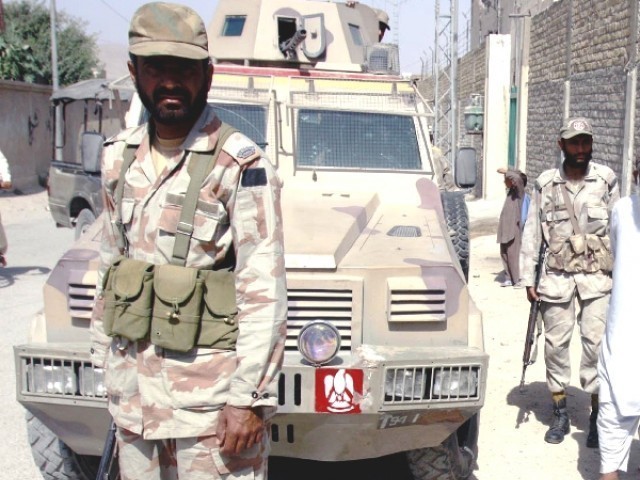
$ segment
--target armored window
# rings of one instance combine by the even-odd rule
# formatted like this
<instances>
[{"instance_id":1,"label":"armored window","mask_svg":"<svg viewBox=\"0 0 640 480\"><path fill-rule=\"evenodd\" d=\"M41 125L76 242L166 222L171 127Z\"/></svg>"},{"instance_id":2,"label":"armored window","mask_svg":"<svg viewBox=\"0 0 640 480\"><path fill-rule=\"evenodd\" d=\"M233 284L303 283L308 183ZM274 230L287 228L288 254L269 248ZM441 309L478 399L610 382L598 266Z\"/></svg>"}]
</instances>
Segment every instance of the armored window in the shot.
<instances>
[{"instance_id":1,"label":"armored window","mask_svg":"<svg viewBox=\"0 0 640 480\"><path fill-rule=\"evenodd\" d=\"M266 146L266 128L267 112L266 107L262 106L241 104L229 104L215 103L213 106L218 117L224 122L229 124L237 129L263 148Z\"/></svg>"},{"instance_id":2,"label":"armored window","mask_svg":"<svg viewBox=\"0 0 640 480\"><path fill-rule=\"evenodd\" d=\"M226 16L223 28L222 35L227 37L234 36L241 36L242 34L246 19L246 16L230 15L231 16Z\"/></svg>"},{"instance_id":3,"label":"armored window","mask_svg":"<svg viewBox=\"0 0 640 480\"><path fill-rule=\"evenodd\" d=\"M297 116L296 159L299 167L319 167L353 169L410 170L421 170L421 163L414 120L411 116L376 113L300 109Z\"/></svg>"},{"instance_id":4,"label":"armored window","mask_svg":"<svg viewBox=\"0 0 640 480\"><path fill-rule=\"evenodd\" d=\"M355 45L361 46L363 45L363 41L359 25L349 24L349 28L352 39Z\"/></svg>"}]
</instances>

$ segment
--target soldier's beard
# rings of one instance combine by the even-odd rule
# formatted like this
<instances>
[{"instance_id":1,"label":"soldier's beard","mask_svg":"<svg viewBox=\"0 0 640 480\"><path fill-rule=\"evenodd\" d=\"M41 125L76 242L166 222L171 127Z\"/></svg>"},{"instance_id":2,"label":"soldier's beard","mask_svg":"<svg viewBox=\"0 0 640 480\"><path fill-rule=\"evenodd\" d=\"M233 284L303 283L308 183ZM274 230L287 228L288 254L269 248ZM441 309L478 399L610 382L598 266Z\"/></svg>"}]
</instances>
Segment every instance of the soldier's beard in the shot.
<instances>
[{"instance_id":1,"label":"soldier's beard","mask_svg":"<svg viewBox=\"0 0 640 480\"><path fill-rule=\"evenodd\" d=\"M149 112L153 120L158 123L167 126L173 126L188 123L193 124L199 117L207 103L207 85L205 81L193 100L190 94L186 89L178 88L169 90L161 87L152 92L153 99L144 92L136 77L136 87L142 103ZM159 106L161 95L169 93L183 97L183 103L181 108L175 109L171 109L161 105Z\"/></svg>"},{"instance_id":2,"label":"soldier's beard","mask_svg":"<svg viewBox=\"0 0 640 480\"><path fill-rule=\"evenodd\" d=\"M577 155L571 155L567 153L566 149L563 148L564 158L564 164L570 167L583 169L585 172L587 168L592 157L592 151L585 155L584 159L578 160Z\"/></svg>"}]
</instances>

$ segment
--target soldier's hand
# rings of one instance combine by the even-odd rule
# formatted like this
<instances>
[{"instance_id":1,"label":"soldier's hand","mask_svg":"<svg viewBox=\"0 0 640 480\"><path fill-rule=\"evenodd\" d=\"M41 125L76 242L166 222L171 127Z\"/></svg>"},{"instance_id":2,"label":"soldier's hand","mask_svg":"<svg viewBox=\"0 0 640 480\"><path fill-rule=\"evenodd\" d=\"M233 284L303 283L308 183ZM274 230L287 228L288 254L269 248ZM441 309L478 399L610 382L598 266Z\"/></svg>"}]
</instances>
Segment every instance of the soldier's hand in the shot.
<instances>
[{"instance_id":1,"label":"soldier's hand","mask_svg":"<svg viewBox=\"0 0 640 480\"><path fill-rule=\"evenodd\" d=\"M216 433L220 447L221 453L228 456L235 456L250 448L254 445L261 442L264 434L264 423L261 408L240 408L227 405L220 412Z\"/></svg>"},{"instance_id":2,"label":"soldier's hand","mask_svg":"<svg viewBox=\"0 0 640 480\"><path fill-rule=\"evenodd\" d=\"M528 286L527 288L526 286L527 294L527 298L530 302L539 301L539 297L537 293L536 288L532 286Z\"/></svg>"}]
</instances>

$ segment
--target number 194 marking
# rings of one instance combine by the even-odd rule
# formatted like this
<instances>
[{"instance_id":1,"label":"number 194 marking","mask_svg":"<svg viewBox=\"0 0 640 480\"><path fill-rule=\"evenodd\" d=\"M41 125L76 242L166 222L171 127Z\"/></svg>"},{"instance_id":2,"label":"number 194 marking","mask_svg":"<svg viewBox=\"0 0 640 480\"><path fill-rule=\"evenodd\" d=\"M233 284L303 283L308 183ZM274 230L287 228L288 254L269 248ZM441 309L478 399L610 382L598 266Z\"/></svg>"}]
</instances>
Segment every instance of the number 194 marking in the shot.
<instances>
[{"instance_id":1,"label":"number 194 marking","mask_svg":"<svg viewBox=\"0 0 640 480\"><path fill-rule=\"evenodd\" d=\"M393 428L411 425L416 423L420 417L420 413L411 413L409 414L401 413L399 414L385 414L381 417L380 422L378 428L380 429Z\"/></svg>"}]
</instances>

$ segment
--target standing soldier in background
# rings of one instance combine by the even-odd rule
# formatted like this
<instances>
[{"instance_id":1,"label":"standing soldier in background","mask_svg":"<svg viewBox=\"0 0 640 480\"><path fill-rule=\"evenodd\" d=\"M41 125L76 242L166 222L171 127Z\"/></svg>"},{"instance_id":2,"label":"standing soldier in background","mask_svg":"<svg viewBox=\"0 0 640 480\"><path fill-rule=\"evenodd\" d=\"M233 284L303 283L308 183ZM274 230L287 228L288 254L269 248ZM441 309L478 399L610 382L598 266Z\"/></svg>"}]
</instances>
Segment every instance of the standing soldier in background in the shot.
<instances>
[{"instance_id":1,"label":"standing soldier in background","mask_svg":"<svg viewBox=\"0 0 640 480\"><path fill-rule=\"evenodd\" d=\"M283 359L286 330L286 290L280 198L281 183L273 167L256 144L221 122L206 101L214 70L209 58L207 35L202 19L189 7L159 2L144 5L135 12L129 29L129 70L139 95L151 118L148 123L122 132L105 143L102 171L105 210L98 294L91 325L93 363L105 367L109 410L115 422L121 475L128 480L198 480L226 478L265 478L269 445L268 422L275 411L278 378Z\"/></svg>"},{"instance_id":2,"label":"standing soldier in background","mask_svg":"<svg viewBox=\"0 0 640 480\"><path fill-rule=\"evenodd\" d=\"M598 446L597 420L598 402L597 361L600 343L605 327L605 319L612 283L611 277L612 261L609 239L609 217L614 204L620 197L615 173L608 167L592 162L593 131L590 122L584 118L571 118L562 126L558 143L565 157L561 168L546 170L537 178L523 235L521 254L522 279L527 289L528 301L541 301L540 309L544 323L545 339L545 354L547 385L552 395L554 419L545 436L545 441L556 444L562 442L571 427L566 404L566 389L570 381L570 357L569 346L575 320L579 323L582 345L582 356L580 364L580 380L582 388L591 395L592 409L586 446L593 448ZM539 285L534 287L535 270L541 241L548 245ZM580 311L576 315L576 303Z\"/></svg>"},{"instance_id":3,"label":"standing soldier in background","mask_svg":"<svg viewBox=\"0 0 640 480\"><path fill-rule=\"evenodd\" d=\"M12 186L11 174L10 173L8 160L0 150L0 189L10 189ZM1 216L0 219L0 266L5 267L7 263L6 260L6 253L8 246L8 244L4 229L1 222Z\"/></svg>"}]
</instances>

